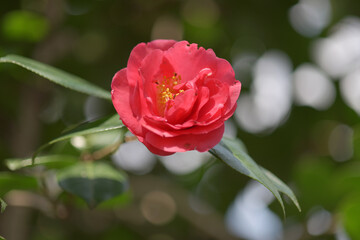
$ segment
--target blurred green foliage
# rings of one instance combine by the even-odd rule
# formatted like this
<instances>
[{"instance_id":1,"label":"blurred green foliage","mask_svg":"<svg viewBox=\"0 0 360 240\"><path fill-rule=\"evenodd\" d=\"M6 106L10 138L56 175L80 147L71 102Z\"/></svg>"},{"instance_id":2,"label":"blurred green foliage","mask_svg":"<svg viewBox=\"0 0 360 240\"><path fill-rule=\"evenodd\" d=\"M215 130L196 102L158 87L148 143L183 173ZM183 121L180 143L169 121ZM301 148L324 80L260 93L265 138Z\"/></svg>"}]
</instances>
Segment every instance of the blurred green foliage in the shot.
<instances>
[{"instance_id":1,"label":"blurred green foliage","mask_svg":"<svg viewBox=\"0 0 360 240\"><path fill-rule=\"evenodd\" d=\"M42 16L28 11L13 11L8 13L3 17L2 24L2 31L3 35L9 40L16 41L20 41L37 42L43 39L47 33L49 28L47 19Z\"/></svg>"},{"instance_id":2,"label":"blurred green foliage","mask_svg":"<svg viewBox=\"0 0 360 240\"><path fill-rule=\"evenodd\" d=\"M9 205L4 213L0 215L0 234L9 240L78 239L148 239L152 240L201 239L229 239L213 235L195 221L199 218L202 224L221 233L216 227L224 224L223 218L239 192L244 189L248 179L218 162L210 161L191 173L183 175L172 175L159 161L148 175L159 177L154 179L129 173L130 184L134 184L133 190L91 211L85 208L81 199L62 192L53 183L54 175L44 176L41 167L21 169L9 174L4 159L29 157L42 144L58 137L63 129L79 122L115 113L111 105L102 100L94 100L84 95L60 88L16 66L3 63L0 67L0 77L2 84L0 88L0 162L0 198L11 189L18 189L5 195L5 200ZM251 52L257 58L270 49L278 49L286 53L291 60L294 69L302 63L313 62L311 49L315 38L326 38L331 32L331 28L346 16L360 16L360 2L355 0L331 0L332 18L327 27L316 37L306 37L294 31L289 20L289 10L298 1L232 0L217 1L143 0L126 1L120 0L14 0L2 2L0 10L0 55L19 54L57 67L79 76L109 91L112 77L116 71L125 66L131 49L140 42L146 42L162 34L188 40L206 48L213 48L217 55L232 62L238 54ZM342 239L338 235L342 228L347 234L349 239L360 239L360 166L359 115L346 104L340 94L339 83L335 82L337 96L334 103L329 109L321 111L294 104L283 125L271 132L252 134L237 126L237 135L246 144L249 153L259 164L272 171L294 189L303 211L299 214L294 206L287 207L287 220L282 223L282 239ZM141 210L144 206L147 192L143 189L162 191L174 197L177 208L172 220L163 225L156 225L145 219ZM329 139L334 129L341 123L353 130L353 155L345 161L335 161L329 150ZM317 209L323 209L331 214L331 226L319 235L309 232L309 223ZM68 154L84 158L84 149L75 147L69 140L54 145L50 150L53 154ZM193 194L205 202L200 210L208 214L193 214L187 207L187 201ZM253 77L250 70L235 73L243 85L242 94L246 94L250 88ZM174 21L173 25L164 32L154 30L154 26ZM274 201L269 208L281 218L281 208ZM100 136L88 140L99 144L94 151L103 148ZM83 106L97 106L96 112ZM29 188L40 195L28 194ZM217 214L212 214L206 209L213 209ZM295 234L292 229L300 229Z\"/></svg>"}]
</instances>

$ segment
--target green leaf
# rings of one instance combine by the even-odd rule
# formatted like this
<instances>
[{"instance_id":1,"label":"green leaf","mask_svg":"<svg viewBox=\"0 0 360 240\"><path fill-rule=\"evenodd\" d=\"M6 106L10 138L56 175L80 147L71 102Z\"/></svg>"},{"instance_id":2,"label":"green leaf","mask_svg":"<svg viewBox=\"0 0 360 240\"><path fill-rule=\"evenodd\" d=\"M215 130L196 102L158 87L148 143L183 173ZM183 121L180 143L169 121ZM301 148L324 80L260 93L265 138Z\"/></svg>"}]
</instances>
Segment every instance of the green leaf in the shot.
<instances>
[{"instance_id":1,"label":"green leaf","mask_svg":"<svg viewBox=\"0 0 360 240\"><path fill-rule=\"evenodd\" d=\"M296 206L297 207L300 212L301 210L301 208L295 195L291 189L283 182L271 172L270 171L266 169L261 167L262 170L269 179L276 187L278 191L288 196Z\"/></svg>"},{"instance_id":2,"label":"green leaf","mask_svg":"<svg viewBox=\"0 0 360 240\"><path fill-rule=\"evenodd\" d=\"M32 162L32 158L28 158L22 159L18 158L8 159L5 160L5 163L8 168L13 171L23 168L37 166L44 166L50 169L56 168L63 168L71 165L77 162L78 158L74 156L66 155L49 155L45 156L41 156L35 159L35 161L33 165Z\"/></svg>"},{"instance_id":3,"label":"green leaf","mask_svg":"<svg viewBox=\"0 0 360 240\"><path fill-rule=\"evenodd\" d=\"M99 133L115 130L125 127L119 119L119 117L116 113L115 115L96 120L97 121L83 123L72 129L67 131L63 134L57 138L54 139L42 146L34 153L33 158L34 160L40 151L41 152L44 148L45 148L55 143L66 140L70 139L76 136L81 136L90 134Z\"/></svg>"},{"instance_id":4,"label":"green leaf","mask_svg":"<svg viewBox=\"0 0 360 240\"><path fill-rule=\"evenodd\" d=\"M101 162L80 162L77 164L65 169L60 170L57 174L59 185L66 191L80 197L87 203L90 208L96 207L100 203L122 194L128 187L127 178L125 174L109 165Z\"/></svg>"},{"instance_id":5,"label":"green leaf","mask_svg":"<svg viewBox=\"0 0 360 240\"><path fill-rule=\"evenodd\" d=\"M295 196L290 188L269 171L259 166L245 151L243 143L239 139L234 140L226 138L224 138L221 142L209 151L211 153L216 157L223 161L228 165L237 171L261 183L272 192L279 202L285 214L285 210L282 198L280 193L283 193L289 197L295 204L299 211L301 211L299 204Z\"/></svg>"},{"instance_id":6,"label":"green leaf","mask_svg":"<svg viewBox=\"0 0 360 240\"><path fill-rule=\"evenodd\" d=\"M110 92L103 89L81 78L61 70L37 61L31 59L16 55L9 55L0 58L0 62L8 63L12 63L22 67L39 75L53 82L65 87L79 92L106 99L111 100L111 96Z\"/></svg>"},{"instance_id":7,"label":"green leaf","mask_svg":"<svg viewBox=\"0 0 360 240\"><path fill-rule=\"evenodd\" d=\"M341 218L341 222L342 222L345 229L351 240L352 239L360 239L360 230L359 226L360 216L360 196L357 192L357 194L349 196L346 200L342 202L342 206L340 208L341 212L340 214Z\"/></svg>"},{"instance_id":8,"label":"green leaf","mask_svg":"<svg viewBox=\"0 0 360 240\"><path fill-rule=\"evenodd\" d=\"M37 189L38 187L38 183L36 178L28 176L21 175L13 173L5 172L0 172L0 195L4 195L6 193L11 190L17 189L26 190L30 190Z\"/></svg>"},{"instance_id":9,"label":"green leaf","mask_svg":"<svg viewBox=\"0 0 360 240\"><path fill-rule=\"evenodd\" d=\"M103 202L97 207L100 209L109 209L120 208L124 207L128 205L132 202L133 198L132 192L131 191L127 191L120 195Z\"/></svg>"},{"instance_id":10,"label":"green leaf","mask_svg":"<svg viewBox=\"0 0 360 240\"><path fill-rule=\"evenodd\" d=\"M7 204L3 201L4 200L0 198L0 213L3 213L5 210L7 206Z\"/></svg>"},{"instance_id":11,"label":"green leaf","mask_svg":"<svg viewBox=\"0 0 360 240\"><path fill-rule=\"evenodd\" d=\"M0 236L0 240L6 240L4 237Z\"/></svg>"}]
</instances>

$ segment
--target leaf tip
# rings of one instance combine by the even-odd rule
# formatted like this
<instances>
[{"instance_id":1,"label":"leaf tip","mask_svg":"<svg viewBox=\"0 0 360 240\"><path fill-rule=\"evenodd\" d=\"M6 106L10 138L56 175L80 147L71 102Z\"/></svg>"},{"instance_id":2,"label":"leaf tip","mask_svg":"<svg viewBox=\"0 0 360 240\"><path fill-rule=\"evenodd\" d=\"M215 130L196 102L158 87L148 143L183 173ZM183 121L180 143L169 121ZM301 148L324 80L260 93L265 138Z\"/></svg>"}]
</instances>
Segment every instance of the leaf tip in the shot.
<instances>
[{"instance_id":1,"label":"leaf tip","mask_svg":"<svg viewBox=\"0 0 360 240\"><path fill-rule=\"evenodd\" d=\"M5 210L7 206L8 205L4 202L6 201L3 201L0 197L0 213L3 213Z\"/></svg>"}]
</instances>

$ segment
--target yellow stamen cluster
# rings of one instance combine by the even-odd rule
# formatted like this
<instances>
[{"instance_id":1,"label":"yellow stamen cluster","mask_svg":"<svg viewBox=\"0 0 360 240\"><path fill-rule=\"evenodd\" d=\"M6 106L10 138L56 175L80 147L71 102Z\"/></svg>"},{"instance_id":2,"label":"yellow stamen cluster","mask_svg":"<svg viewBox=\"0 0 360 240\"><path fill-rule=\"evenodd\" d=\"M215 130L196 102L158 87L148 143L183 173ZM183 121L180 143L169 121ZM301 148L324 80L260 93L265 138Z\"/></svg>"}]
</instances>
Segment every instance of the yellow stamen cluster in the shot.
<instances>
[{"instance_id":1,"label":"yellow stamen cluster","mask_svg":"<svg viewBox=\"0 0 360 240\"><path fill-rule=\"evenodd\" d=\"M176 99L174 98L179 95L179 93L183 92L185 90L178 90L180 91L174 90L174 86L175 86L181 83L181 76L176 73L174 73L174 75L170 77L166 76L164 76L161 82L156 82L157 85L158 83L158 91L160 94L160 103L165 104L170 100Z\"/></svg>"},{"instance_id":2,"label":"yellow stamen cluster","mask_svg":"<svg viewBox=\"0 0 360 240\"><path fill-rule=\"evenodd\" d=\"M174 100L176 96L185 91L183 90L175 90L174 87L179 84L181 83L181 76L174 72L173 76L170 77L165 75L161 81L156 81L158 92L158 102L160 106L160 110L162 113L165 108L166 103L170 100Z\"/></svg>"}]
</instances>

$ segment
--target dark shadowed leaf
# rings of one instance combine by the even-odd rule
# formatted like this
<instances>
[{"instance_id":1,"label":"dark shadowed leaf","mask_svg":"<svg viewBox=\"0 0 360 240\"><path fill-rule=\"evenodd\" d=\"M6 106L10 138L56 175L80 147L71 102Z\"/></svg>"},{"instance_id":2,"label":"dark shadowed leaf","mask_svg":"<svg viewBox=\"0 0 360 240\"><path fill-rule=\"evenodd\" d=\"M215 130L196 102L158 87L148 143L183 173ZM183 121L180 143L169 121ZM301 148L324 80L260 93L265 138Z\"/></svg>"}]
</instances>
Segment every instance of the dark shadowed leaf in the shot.
<instances>
[{"instance_id":1,"label":"dark shadowed leaf","mask_svg":"<svg viewBox=\"0 0 360 240\"><path fill-rule=\"evenodd\" d=\"M68 140L76 136L80 136L92 134L105 132L119 129L125 126L122 123L119 119L119 115L115 114L115 115L108 117L102 118L91 122L87 122L79 125L72 129L64 132L61 136L52 140L39 148L33 155L33 159L35 159L39 152L43 150L45 148L53 144L61 141Z\"/></svg>"},{"instance_id":2,"label":"dark shadowed leaf","mask_svg":"<svg viewBox=\"0 0 360 240\"><path fill-rule=\"evenodd\" d=\"M5 172L0 172L0 195L3 195L9 191L12 190L16 189L27 190L37 189L38 187L38 183L36 178L28 176L21 175L13 173Z\"/></svg>"},{"instance_id":3,"label":"dark shadowed leaf","mask_svg":"<svg viewBox=\"0 0 360 240\"><path fill-rule=\"evenodd\" d=\"M39 165L44 166L50 169L55 168L55 169L59 168L63 168L71 165L76 163L78 160L78 158L74 156L66 155L49 155L45 156L41 156L36 158L34 164L32 164L32 159L30 158L26 158L22 159L18 158L10 159L6 159L5 162L6 165L9 169L14 171L19 169L28 167L39 166Z\"/></svg>"},{"instance_id":4,"label":"dark shadowed leaf","mask_svg":"<svg viewBox=\"0 0 360 240\"><path fill-rule=\"evenodd\" d=\"M47 79L64 87L83 93L105 99L111 100L110 90L109 92L81 78L61 70L37 61L20 56L16 55L9 55L0 58L0 62L8 63L12 63L22 67L39 75Z\"/></svg>"},{"instance_id":5,"label":"dark shadowed leaf","mask_svg":"<svg viewBox=\"0 0 360 240\"><path fill-rule=\"evenodd\" d=\"M241 173L254 179L262 184L272 192L279 202L285 214L285 210L282 198L280 193L283 193L289 197L293 201L297 208L301 211L300 207L296 198L291 189L274 175L267 170L259 166L245 151L243 143L239 139L234 140L226 138L222 138L224 139L210 151L213 155L225 162L228 165L237 171Z\"/></svg>"},{"instance_id":6,"label":"dark shadowed leaf","mask_svg":"<svg viewBox=\"0 0 360 240\"><path fill-rule=\"evenodd\" d=\"M7 206L7 204L3 201L4 200L0 198L0 213L3 213L5 210Z\"/></svg>"},{"instance_id":7,"label":"dark shadowed leaf","mask_svg":"<svg viewBox=\"0 0 360 240\"><path fill-rule=\"evenodd\" d=\"M80 197L87 202L90 208L96 207L100 203L122 194L128 187L126 174L105 163L99 162L80 162L77 164L65 169L59 170L57 174L59 185L66 191Z\"/></svg>"}]
</instances>

